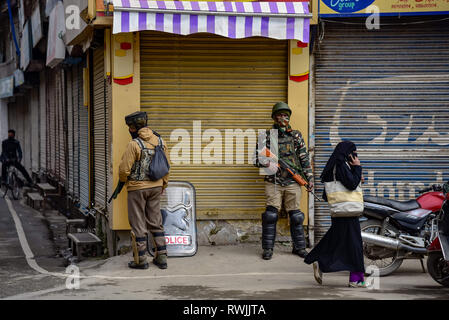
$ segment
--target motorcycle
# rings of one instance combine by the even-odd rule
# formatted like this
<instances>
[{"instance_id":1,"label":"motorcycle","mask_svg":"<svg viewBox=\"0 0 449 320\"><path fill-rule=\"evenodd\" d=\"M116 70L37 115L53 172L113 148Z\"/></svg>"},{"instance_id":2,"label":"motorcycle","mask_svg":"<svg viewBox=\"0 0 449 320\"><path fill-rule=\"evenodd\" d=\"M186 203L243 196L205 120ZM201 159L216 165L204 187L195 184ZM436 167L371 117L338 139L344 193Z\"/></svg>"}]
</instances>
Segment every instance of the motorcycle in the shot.
<instances>
[{"instance_id":1,"label":"motorcycle","mask_svg":"<svg viewBox=\"0 0 449 320\"><path fill-rule=\"evenodd\" d=\"M363 216L368 219L360 223L363 243L363 251L366 265L375 265L379 270L379 276L385 276L391 274L399 268L405 259L419 259L425 273L423 260L427 253L427 248L435 238L437 233L437 218L446 196L443 191L443 186L435 184L428 188L418 191L421 195L418 198L406 201L398 201L380 197L364 196L364 209Z\"/></svg>"},{"instance_id":2,"label":"motorcycle","mask_svg":"<svg viewBox=\"0 0 449 320\"><path fill-rule=\"evenodd\" d=\"M440 211L436 219L437 229L436 237L428 247L427 249L428 253L427 266L428 272L434 280L445 287L449 287L449 184L445 184L443 188L446 198Z\"/></svg>"}]
</instances>

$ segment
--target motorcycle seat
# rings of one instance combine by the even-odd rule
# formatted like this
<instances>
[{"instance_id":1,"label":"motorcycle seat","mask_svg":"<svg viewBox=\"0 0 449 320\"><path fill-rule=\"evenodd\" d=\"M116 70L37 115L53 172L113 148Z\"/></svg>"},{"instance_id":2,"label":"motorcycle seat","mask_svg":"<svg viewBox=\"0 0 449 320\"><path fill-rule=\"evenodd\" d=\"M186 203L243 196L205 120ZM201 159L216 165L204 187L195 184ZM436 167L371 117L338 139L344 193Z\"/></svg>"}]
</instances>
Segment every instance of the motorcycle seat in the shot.
<instances>
[{"instance_id":1,"label":"motorcycle seat","mask_svg":"<svg viewBox=\"0 0 449 320\"><path fill-rule=\"evenodd\" d=\"M368 196L364 196L364 202L366 202L373 203L390 207L402 212L409 211L420 208L419 204L416 200L400 201L393 200L381 197Z\"/></svg>"}]
</instances>

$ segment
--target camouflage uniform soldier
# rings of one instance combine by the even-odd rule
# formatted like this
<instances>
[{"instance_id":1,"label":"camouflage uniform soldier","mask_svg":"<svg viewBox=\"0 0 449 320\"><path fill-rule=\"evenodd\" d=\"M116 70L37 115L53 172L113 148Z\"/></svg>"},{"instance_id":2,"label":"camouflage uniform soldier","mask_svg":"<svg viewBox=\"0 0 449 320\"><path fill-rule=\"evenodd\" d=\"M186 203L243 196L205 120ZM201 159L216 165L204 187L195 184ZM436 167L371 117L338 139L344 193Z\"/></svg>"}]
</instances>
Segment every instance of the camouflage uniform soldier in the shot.
<instances>
[{"instance_id":1,"label":"camouflage uniform soldier","mask_svg":"<svg viewBox=\"0 0 449 320\"><path fill-rule=\"evenodd\" d=\"M278 213L281 209L283 202L290 219L290 228L293 245L293 249L292 253L302 257L306 255L303 224L304 218L304 214L299 210L301 193L301 187L292 177L289 172L284 169L278 167L276 163L271 159L258 154L264 146L275 154L277 149L279 158L283 160L303 176L308 183L308 191L312 190L313 186L312 180L313 176L308 153L306 147L302 134L298 131L291 128L289 122L291 114L291 110L287 104L283 102L278 102L273 106L272 113L272 118L275 122L271 130L267 130L265 138L258 141L263 145L257 146L256 159L255 165L259 167L265 167L267 174L265 178L266 210L262 215L262 237L263 259L268 260L272 258L276 232L276 225L278 217ZM269 134L274 132L277 132L277 139ZM273 146L270 150L270 143L278 144Z\"/></svg>"},{"instance_id":2,"label":"camouflage uniform soldier","mask_svg":"<svg viewBox=\"0 0 449 320\"><path fill-rule=\"evenodd\" d=\"M131 229L131 235L133 248L134 258L128 265L130 268L145 269L149 267L145 253L147 249L147 237L149 232L151 232L156 251L153 263L162 269L167 268L167 255L165 238L160 207L160 200L163 190L167 187L169 174L156 181L151 181L146 173L154 153L154 149L159 143L159 138L151 129L147 127L147 114L144 112L136 112L125 117L125 120L133 140L129 142L126 150L122 157L119 169L119 175L120 183L127 183L128 197L128 216ZM167 147L163 141L163 149L168 161Z\"/></svg>"}]
</instances>

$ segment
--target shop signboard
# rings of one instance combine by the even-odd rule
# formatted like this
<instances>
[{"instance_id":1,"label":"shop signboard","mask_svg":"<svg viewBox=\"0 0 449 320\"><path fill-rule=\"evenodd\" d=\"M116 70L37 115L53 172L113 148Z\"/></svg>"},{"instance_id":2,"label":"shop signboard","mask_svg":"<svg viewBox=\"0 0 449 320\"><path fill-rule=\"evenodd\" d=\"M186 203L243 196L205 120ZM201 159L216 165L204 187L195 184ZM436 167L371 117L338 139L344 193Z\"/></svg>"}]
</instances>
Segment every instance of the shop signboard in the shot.
<instances>
[{"instance_id":1,"label":"shop signboard","mask_svg":"<svg viewBox=\"0 0 449 320\"><path fill-rule=\"evenodd\" d=\"M46 65L52 68L64 60L65 56L65 44L63 40L63 37L65 33L65 20L64 7L62 2L58 2L55 6L51 12L49 22L48 34L47 55Z\"/></svg>"},{"instance_id":2,"label":"shop signboard","mask_svg":"<svg viewBox=\"0 0 449 320\"><path fill-rule=\"evenodd\" d=\"M33 47L34 48L42 38L43 37L42 28L41 18L40 9L38 5L31 16L32 37Z\"/></svg>"},{"instance_id":3,"label":"shop signboard","mask_svg":"<svg viewBox=\"0 0 449 320\"><path fill-rule=\"evenodd\" d=\"M23 84L24 84L24 72L22 70L18 69L16 69L13 74L14 80L14 87L17 87Z\"/></svg>"},{"instance_id":4,"label":"shop signboard","mask_svg":"<svg viewBox=\"0 0 449 320\"><path fill-rule=\"evenodd\" d=\"M449 14L449 0L319 0L319 15L323 17L366 16L372 14L374 9L384 16L393 15L412 15L435 14Z\"/></svg>"},{"instance_id":5,"label":"shop signboard","mask_svg":"<svg viewBox=\"0 0 449 320\"><path fill-rule=\"evenodd\" d=\"M24 26L23 33L22 31L21 45L20 66L22 70L26 70L30 62L31 58L30 38L29 21L27 21Z\"/></svg>"},{"instance_id":6,"label":"shop signboard","mask_svg":"<svg viewBox=\"0 0 449 320\"><path fill-rule=\"evenodd\" d=\"M1 78L0 81L0 98L4 98L11 97L13 96L14 84L14 76L8 76L10 77Z\"/></svg>"}]
</instances>

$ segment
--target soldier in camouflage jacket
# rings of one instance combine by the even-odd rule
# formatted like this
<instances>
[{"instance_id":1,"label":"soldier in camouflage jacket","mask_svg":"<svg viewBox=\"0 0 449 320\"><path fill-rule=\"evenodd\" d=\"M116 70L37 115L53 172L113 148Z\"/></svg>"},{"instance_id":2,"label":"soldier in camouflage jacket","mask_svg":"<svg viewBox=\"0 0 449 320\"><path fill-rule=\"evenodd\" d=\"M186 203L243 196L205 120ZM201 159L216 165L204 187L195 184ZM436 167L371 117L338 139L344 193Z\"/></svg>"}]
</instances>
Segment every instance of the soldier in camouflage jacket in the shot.
<instances>
[{"instance_id":1,"label":"soldier in camouflage jacket","mask_svg":"<svg viewBox=\"0 0 449 320\"><path fill-rule=\"evenodd\" d=\"M291 114L291 110L287 104L283 102L278 102L273 106L272 115L274 123L271 130L267 130L265 135L259 138L255 161L255 165L259 167L265 168L266 174L265 178L266 210L262 215L262 244L263 252L262 257L267 260L271 259L273 252L278 214L283 204L290 218L290 228L293 245L293 249L292 253L304 258L307 253L305 249L304 229L303 228L304 214L299 210L301 194L301 187L292 177L290 173L286 170L277 166L276 161L258 153L265 147L287 163L309 183L308 190L313 188L312 180L313 176L309 157L304 140L300 132L291 128L289 122Z\"/></svg>"}]
</instances>

